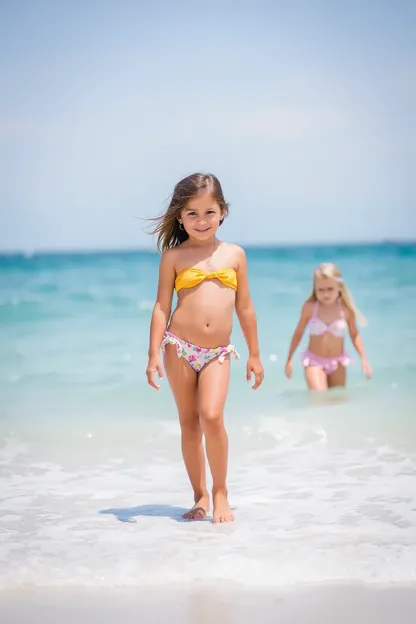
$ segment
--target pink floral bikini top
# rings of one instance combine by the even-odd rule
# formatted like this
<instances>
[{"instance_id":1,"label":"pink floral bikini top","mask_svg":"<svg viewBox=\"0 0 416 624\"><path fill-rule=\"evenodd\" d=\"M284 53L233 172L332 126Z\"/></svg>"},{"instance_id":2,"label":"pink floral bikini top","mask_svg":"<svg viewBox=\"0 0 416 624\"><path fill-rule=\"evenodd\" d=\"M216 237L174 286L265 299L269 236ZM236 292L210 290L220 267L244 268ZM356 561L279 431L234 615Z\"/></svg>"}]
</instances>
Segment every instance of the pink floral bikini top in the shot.
<instances>
[{"instance_id":1,"label":"pink floral bikini top","mask_svg":"<svg viewBox=\"0 0 416 624\"><path fill-rule=\"evenodd\" d=\"M319 304L317 301L314 305L312 316L309 321L310 335L313 336L318 336L323 335L326 333L330 333L335 337L343 338L347 327L347 325L340 301L338 304L339 316L335 320L328 324L318 317L319 308Z\"/></svg>"}]
</instances>

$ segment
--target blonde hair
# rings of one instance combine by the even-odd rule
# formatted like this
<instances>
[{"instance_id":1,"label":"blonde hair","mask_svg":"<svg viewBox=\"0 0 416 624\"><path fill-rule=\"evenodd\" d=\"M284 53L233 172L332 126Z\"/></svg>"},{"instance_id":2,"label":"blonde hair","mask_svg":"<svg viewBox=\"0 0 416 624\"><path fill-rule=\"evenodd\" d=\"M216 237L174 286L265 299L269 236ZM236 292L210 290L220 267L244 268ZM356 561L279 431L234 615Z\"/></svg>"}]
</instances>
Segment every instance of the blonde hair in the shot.
<instances>
[{"instance_id":1,"label":"blonde hair","mask_svg":"<svg viewBox=\"0 0 416 624\"><path fill-rule=\"evenodd\" d=\"M351 293L344 282L340 271L336 265L332 263L321 263L315 270L313 274L313 279L314 283L312 292L305 302L316 302L317 298L315 290L315 280L321 278L329 278L335 280L338 284L342 303L353 313L360 325L367 325L367 320L357 307Z\"/></svg>"}]
</instances>

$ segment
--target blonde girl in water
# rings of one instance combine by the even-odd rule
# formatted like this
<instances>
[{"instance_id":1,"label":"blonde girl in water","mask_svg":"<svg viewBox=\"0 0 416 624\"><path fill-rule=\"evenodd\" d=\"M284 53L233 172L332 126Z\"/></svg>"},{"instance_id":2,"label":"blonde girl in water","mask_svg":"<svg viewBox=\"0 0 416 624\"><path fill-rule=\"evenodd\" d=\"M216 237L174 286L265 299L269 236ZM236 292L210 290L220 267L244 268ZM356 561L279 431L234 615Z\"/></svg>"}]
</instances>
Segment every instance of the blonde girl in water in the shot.
<instances>
[{"instance_id":1,"label":"blonde girl in water","mask_svg":"<svg viewBox=\"0 0 416 624\"><path fill-rule=\"evenodd\" d=\"M344 350L344 335L348 331L353 344L361 359L362 369L367 378L371 378L372 372L366 357L363 340L358 331L356 323L366 324L365 319L356 307L339 270L333 263L323 263L313 273L313 289L311 294L304 304L301 313L300 319L293 335L289 349L285 370L286 376L291 379L292 373L292 358L308 326L310 334L308 349L300 355L305 371L306 380L309 390L324 391L331 387L346 386L346 368L352 360Z\"/></svg>"},{"instance_id":2,"label":"blonde girl in water","mask_svg":"<svg viewBox=\"0 0 416 624\"><path fill-rule=\"evenodd\" d=\"M206 484L205 457L202 441L203 434L212 477L213 522L229 522L234 519L228 500L227 482L228 440L223 418L224 407L229 387L230 369L230 356L239 357L234 345L230 344L234 308L235 309L248 347L249 354L246 370L248 382L254 374L254 391L262 384L264 373L260 359L256 317L249 290L246 256L241 247L223 242L216 238L217 231L229 211L219 181L215 176L197 173L184 178L175 186L169 206L165 214L157 219L157 225L153 232L158 235L158 248L162 253L160 264L157 297L151 320L149 358L146 374L149 385L156 389L161 388L155 379L155 374L162 378L162 363L158 352L163 351L165 371L177 406L181 431L182 452L186 469L193 489L194 505L183 517L189 520L200 520L206 516L210 508L210 500ZM175 289L177 293L177 306L171 317L172 296Z\"/></svg>"}]
</instances>

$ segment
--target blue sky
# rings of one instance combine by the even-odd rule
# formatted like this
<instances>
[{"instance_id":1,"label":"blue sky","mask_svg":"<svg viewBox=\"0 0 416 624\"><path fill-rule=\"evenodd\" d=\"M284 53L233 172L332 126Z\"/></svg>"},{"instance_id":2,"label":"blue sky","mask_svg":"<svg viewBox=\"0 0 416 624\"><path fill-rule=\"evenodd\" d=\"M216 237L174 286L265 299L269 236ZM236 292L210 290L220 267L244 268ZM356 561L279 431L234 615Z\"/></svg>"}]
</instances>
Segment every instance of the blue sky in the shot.
<instances>
[{"instance_id":1,"label":"blue sky","mask_svg":"<svg viewBox=\"0 0 416 624\"><path fill-rule=\"evenodd\" d=\"M248 243L416 238L416 120L416 81L415 4L404 0L326 1L186 2L80 0L19 0L0 3L0 250L15 250L141 247L154 244L137 217L149 217L161 213L177 179L194 171L212 171L220 178L232 212L220 235L230 241Z\"/></svg>"}]
</instances>

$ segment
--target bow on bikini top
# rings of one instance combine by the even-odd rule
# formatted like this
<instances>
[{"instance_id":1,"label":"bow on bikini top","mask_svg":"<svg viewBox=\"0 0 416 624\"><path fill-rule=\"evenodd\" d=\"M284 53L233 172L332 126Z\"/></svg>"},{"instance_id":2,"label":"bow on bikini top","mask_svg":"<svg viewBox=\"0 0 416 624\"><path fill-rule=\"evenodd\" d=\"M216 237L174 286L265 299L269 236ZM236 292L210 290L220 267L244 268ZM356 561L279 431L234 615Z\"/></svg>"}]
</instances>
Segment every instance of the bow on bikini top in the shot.
<instances>
[{"instance_id":1,"label":"bow on bikini top","mask_svg":"<svg viewBox=\"0 0 416 624\"><path fill-rule=\"evenodd\" d=\"M197 285L207 279L218 279L222 284L235 290L237 290L237 275L235 270L231 268L227 268L214 272L209 272L207 273L197 268L185 268L177 276L175 280L175 288L177 292L184 288L190 288Z\"/></svg>"},{"instance_id":2,"label":"bow on bikini top","mask_svg":"<svg viewBox=\"0 0 416 624\"><path fill-rule=\"evenodd\" d=\"M319 304L315 303L312 316L309 322L310 335L315 336L320 336L326 333L331 333L333 336L341 338L343 337L347 327L347 325L341 305L338 303L339 317L335 319L335 320L328 324L318 317Z\"/></svg>"}]
</instances>

